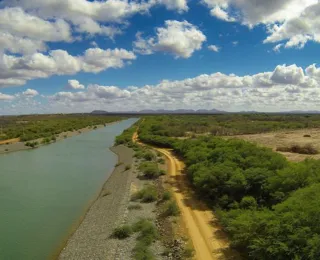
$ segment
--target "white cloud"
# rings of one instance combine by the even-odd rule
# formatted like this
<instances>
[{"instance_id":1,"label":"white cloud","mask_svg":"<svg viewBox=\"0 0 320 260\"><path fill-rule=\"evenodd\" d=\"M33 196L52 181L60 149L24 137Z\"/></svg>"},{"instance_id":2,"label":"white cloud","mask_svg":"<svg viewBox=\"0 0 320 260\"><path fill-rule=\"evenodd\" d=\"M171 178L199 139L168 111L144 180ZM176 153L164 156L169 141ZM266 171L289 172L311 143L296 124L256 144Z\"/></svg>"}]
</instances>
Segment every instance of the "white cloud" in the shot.
<instances>
[{"instance_id":1,"label":"white cloud","mask_svg":"<svg viewBox=\"0 0 320 260\"><path fill-rule=\"evenodd\" d=\"M282 44L277 44L273 49L273 51L278 52L280 52L280 48L284 45Z\"/></svg>"},{"instance_id":2,"label":"white cloud","mask_svg":"<svg viewBox=\"0 0 320 260\"><path fill-rule=\"evenodd\" d=\"M235 46L237 46L239 42L238 41L234 41L231 43Z\"/></svg>"},{"instance_id":3,"label":"white cloud","mask_svg":"<svg viewBox=\"0 0 320 260\"><path fill-rule=\"evenodd\" d=\"M278 65L271 76L271 80L276 84L283 84L298 85L303 81L305 77L303 69L301 67L297 67L295 64L290 66L282 65Z\"/></svg>"},{"instance_id":4,"label":"white cloud","mask_svg":"<svg viewBox=\"0 0 320 260\"><path fill-rule=\"evenodd\" d=\"M43 41L39 40L35 40L23 37L18 37L6 32L1 32L0 30L0 50L8 51L12 53L16 53L31 54L40 51L46 51L47 47Z\"/></svg>"},{"instance_id":5,"label":"white cloud","mask_svg":"<svg viewBox=\"0 0 320 260\"><path fill-rule=\"evenodd\" d=\"M74 90L78 90L85 89L85 86L79 83L79 81L75 80L68 80L68 83L65 88L67 89Z\"/></svg>"},{"instance_id":6,"label":"white cloud","mask_svg":"<svg viewBox=\"0 0 320 260\"><path fill-rule=\"evenodd\" d=\"M0 92L0 101L6 101L13 100L15 97L12 95L10 95L4 94Z\"/></svg>"},{"instance_id":7,"label":"white cloud","mask_svg":"<svg viewBox=\"0 0 320 260\"><path fill-rule=\"evenodd\" d=\"M311 41L320 42L320 2L317 0L279 0L275 1L257 0L202 0L203 3L210 8L211 15L216 17L219 19L231 22L237 21L252 28L251 27L261 24L266 25L269 36L265 39L264 43L275 43L283 41L287 41L284 46L286 48L293 48L291 47L303 48L307 41Z\"/></svg>"},{"instance_id":8,"label":"white cloud","mask_svg":"<svg viewBox=\"0 0 320 260\"><path fill-rule=\"evenodd\" d=\"M123 49L112 49L114 50L109 49L105 50L98 48L91 48L86 50L84 55L81 59L82 63L82 67L85 72L90 72L97 73L104 70L108 68L120 68L124 66L126 60L128 61L136 59L136 57L133 52L128 51Z\"/></svg>"},{"instance_id":9,"label":"white cloud","mask_svg":"<svg viewBox=\"0 0 320 260\"><path fill-rule=\"evenodd\" d=\"M188 11L188 9L187 0L160 0L156 1L160 4L161 4L165 5L168 10L178 10L180 12Z\"/></svg>"},{"instance_id":10,"label":"white cloud","mask_svg":"<svg viewBox=\"0 0 320 260\"><path fill-rule=\"evenodd\" d=\"M36 16L28 14L23 10L18 7L16 8L8 8L0 9L0 30L8 32L13 34L16 36L24 37L25 36L29 38L44 41L71 41L71 32L70 27L63 19L58 19L52 22L47 21L40 18Z\"/></svg>"},{"instance_id":11,"label":"white cloud","mask_svg":"<svg viewBox=\"0 0 320 260\"><path fill-rule=\"evenodd\" d=\"M126 65L126 61L130 61L136 59L136 56L132 52L122 49L109 49L105 50L98 48L91 48L86 50L83 56L73 56L63 50L56 50L50 51L48 55L37 53L20 57L4 54L0 63L0 87L4 87L16 85L23 85L28 80L39 78L46 78L55 75L72 75L82 71L96 73L111 68L120 68Z\"/></svg>"},{"instance_id":12,"label":"white cloud","mask_svg":"<svg viewBox=\"0 0 320 260\"><path fill-rule=\"evenodd\" d=\"M222 20L229 22L233 22L237 20L236 19L232 17L230 17L226 10L219 6L215 6L210 12L211 15L214 16L219 19Z\"/></svg>"},{"instance_id":13,"label":"white cloud","mask_svg":"<svg viewBox=\"0 0 320 260\"><path fill-rule=\"evenodd\" d=\"M317 69L316 64L313 64L309 66L306 69L306 74L311 77L315 78L320 81L320 68L318 68Z\"/></svg>"},{"instance_id":14,"label":"white cloud","mask_svg":"<svg viewBox=\"0 0 320 260\"><path fill-rule=\"evenodd\" d=\"M307 8L298 16L291 19L287 20L281 25L275 25L269 29L270 34L264 42L267 43L273 43L281 41L287 40L285 47L288 48L295 47L299 48L303 48L307 41L314 41L320 43L320 2Z\"/></svg>"},{"instance_id":15,"label":"white cloud","mask_svg":"<svg viewBox=\"0 0 320 260\"><path fill-rule=\"evenodd\" d=\"M156 51L159 51L172 54L177 58L188 58L192 56L193 52L202 48L202 44L206 41L206 37L197 27L186 21L167 20L165 23L165 27L160 27L156 29L157 33L156 37L150 37L146 39L142 39L141 34L137 34L137 39L134 43L134 50L139 53L144 54L150 54Z\"/></svg>"},{"instance_id":16,"label":"white cloud","mask_svg":"<svg viewBox=\"0 0 320 260\"><path fill-rule=\"evenodd\" d=\"M216 45L210 45L209 44L208 49L215 52L219 52L220 51L220 47Z\"/></svg>"},{"instance_id":17,"label":"white cloud","mask_svg":"<svg viewBox=\"0 0 320 260\"><path fill-rule=\"evenodd\" d=\"M47 47L45 42L55 42L64 41L68 42L72 41L72 36L71 29L68 23L61 19L58 19L47 21L31 14L26 13L22 8L18 7L6 8L0 9L0 51L8 51L12 53L17 53L30 54L39 51L46 51Z\"/></svg>"},{"instance_id":18,"label":"white cloud","mask_svg":"<svg viewBox=\"0 0 320 260\"><path fill-rule=\"evenodd\" d=\"M293 65L288 66L284 65L279 65L273 71L260 73L252 75L240 76L232 74L228 75L218 72L210 75L204 74L197 77L176 81L171 81L165 80L156 85L146 85L140 88L133 86L126 88L121 88L114 86L89 85L86 90L79 92L59 92L49 97L50 109L57 112L63 112L67 111L72 112L77 111L81 112L88 111L95 109L104 109L110 111L122 111L148 109L167 109L190 108L196 109L203 108L209 109L214 108L223 109L233 111L245 110L274 111L293 109L306 109L305 102L308 102L308 109L320 109L319 101L320 93L320 69L313 65L308 66L305 71L300 67Z\"/></svg>"},{"instance_id":19,"label":"white cloud","mask_svg":"<svg viewBox=\"0 0 320 260\"><path fill-rule=\"evenodd\" d=\"M39 95L38 91L37 91L33 89L27 89L26 91L22 92L22 95L26 97L34 97L38 95Z\"/></svg>"},{"instance_id":20,"label":"white cloud","mask_svg":"<svg viewBox=\"0 0 320 260\"><path fill-rule=\"evenodd\" d=\"M58 17L72 22L81 18L90 18L100 22L123 22L123 20L137 13L142 13L148 11L152 4L145 2L138 3L137 1L117 0L98 1L76 0L45 0L47 1L39 0L5 0L2 5L9 6L20 6L29 12L35 13L40 17L47 19Z\"/></svg>"}]
</instances>

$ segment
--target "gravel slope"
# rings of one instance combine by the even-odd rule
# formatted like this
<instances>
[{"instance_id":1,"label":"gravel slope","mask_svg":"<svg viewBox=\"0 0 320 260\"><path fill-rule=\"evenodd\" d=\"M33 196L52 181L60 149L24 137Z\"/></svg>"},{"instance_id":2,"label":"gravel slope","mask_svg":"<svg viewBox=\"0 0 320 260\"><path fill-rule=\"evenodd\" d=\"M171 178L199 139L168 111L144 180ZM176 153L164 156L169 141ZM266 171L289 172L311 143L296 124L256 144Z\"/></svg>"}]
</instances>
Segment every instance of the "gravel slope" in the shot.
<instances>
[{"instance_id":1,"label":"gravel slope","mask_svg":"<svg viewBox=\"0 0 320 260\"><path fill-rule=\"evenodd\" d=\"M114 239L110 239L110 236L114 228L123 222L128 212L127 207L129 199L129 194L132 175L132 168L125 171L125 165L132 165L133 155L133 150L122 145L110 149L119 156L119 160L120 165L115 168L112 174L104 185L101 194L88 211L83 221L74 233L69 239L66 246L61 252L58 259L77 260L87 260L92 259L96 260L101 259L115 259L119 245L119 241Z\"/></svg>"}]
</instances>

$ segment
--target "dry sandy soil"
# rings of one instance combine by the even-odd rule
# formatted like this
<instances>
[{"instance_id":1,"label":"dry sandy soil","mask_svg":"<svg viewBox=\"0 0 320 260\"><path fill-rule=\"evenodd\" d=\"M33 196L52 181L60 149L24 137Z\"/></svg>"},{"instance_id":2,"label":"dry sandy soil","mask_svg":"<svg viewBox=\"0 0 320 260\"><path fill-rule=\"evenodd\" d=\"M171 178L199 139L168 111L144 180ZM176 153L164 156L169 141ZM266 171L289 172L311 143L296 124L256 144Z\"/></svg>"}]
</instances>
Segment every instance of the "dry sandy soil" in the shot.
<instances>
[{"instance_id":1,"label":"dry sandy soil","mask_svg":"<svg viewBox=\"0 0 320 260\"><path fill-rule=\"evenodd\" d=\"M246 135L241 135L229 137L224 138L237 138L253 142L259 145L265 146L271 148L275 151L277 147L288 147L294 144L302 145L310 144L320 151L320 129L303 129L299 130L282 131L269 133ZM320 159L320 154L314 155L308 155L286 152L279 152L282 154L290 161L301 161L308 158ZM309 135L312 137L304 137L304 135Z\"/></svg>"}]
</instances>

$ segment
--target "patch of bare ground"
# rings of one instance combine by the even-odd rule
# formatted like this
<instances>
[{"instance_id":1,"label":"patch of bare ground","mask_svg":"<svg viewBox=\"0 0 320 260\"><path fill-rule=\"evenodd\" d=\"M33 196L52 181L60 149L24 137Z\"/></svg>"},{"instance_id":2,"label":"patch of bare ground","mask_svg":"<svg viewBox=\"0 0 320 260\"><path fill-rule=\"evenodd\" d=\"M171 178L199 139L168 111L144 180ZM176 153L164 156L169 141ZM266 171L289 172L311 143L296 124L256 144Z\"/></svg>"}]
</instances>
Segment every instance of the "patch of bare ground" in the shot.
<instances>
[{"instance_id":1,"label":"patch of bare ground","mask_svg":"<svg viewBox=\"0 0 320 260\"><path fill-rule=\"evenodd\" d=\"M287 152L277 151L278 148L285 147L290 147L294 146L305 147L310 145L318 151L320 151L320 129L299 129L301 130L280 131L260 134L240 135L224 137L225 138L237 138L252 142L263 146L268 147L284 155L288 160L293 161L302 161L307 158L320 159L320 154L302 154L291 152Z\"/></svg>"}]
</instances>

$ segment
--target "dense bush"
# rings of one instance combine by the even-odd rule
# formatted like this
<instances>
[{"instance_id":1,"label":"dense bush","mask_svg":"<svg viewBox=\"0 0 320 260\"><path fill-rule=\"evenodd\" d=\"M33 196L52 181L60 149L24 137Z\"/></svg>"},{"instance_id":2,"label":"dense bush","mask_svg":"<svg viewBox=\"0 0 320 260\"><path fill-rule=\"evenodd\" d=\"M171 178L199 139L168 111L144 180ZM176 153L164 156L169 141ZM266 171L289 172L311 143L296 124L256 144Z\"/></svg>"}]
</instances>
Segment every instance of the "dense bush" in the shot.
<instances>
[{"instance_id":1,"label":"dense bush","mask_svg":"<svg viewBox=\"0 0 320 260\"><path fill-rule=\"evenodd\" d=\"M136 131L136 124L134 124L134 125L129 128L124 130L121 135L117 136L115 142L116 145L125 144L131 144L132 142L132 137L135 131Z\"/></svg>"},{"instance_id":2,"label":"dense bush","mask_svg":"<svg viewBox=\"0 0 320 260\"><path fill-rule=\"evenodd\" d=\"M162 196L162 200L165 201L170 200L172 196L172 195L170 191L164 191L163 195Z\"/></svg>"},{"instance_id":3,"label":"dense bush","mask_svg":"<svg viewBox=\"0 0 320 260\"><path fill-rule=\"evenodd\" d=\"M239 250L249 259L319 259L320 249L320 229L314 226L320 221L320 205L317 201L320 194L320 175L320 161L314 160L308 160L298 163L290 163L281 155L247 142L239 140L226 140L215 138L205 137L194 140L186 140L175 143L175 151L184 157L186 164L188 176L197 192L204 198L211 207L220 208L220 219L225 229L230 234L232 246Z\"/></svg>"},{"instance_id":4,"label":"dense bush","mask_svg":"<svg viewBox=\"0 0 320 260\"><path fill-rule=\"evenodd\" d=\"M116 238L120 239L124 239L128 237L132 234L132 230L131 226L127 225L123 225L123 226L118 227L114 230L113 235Z\"/></svg>"},{"instance_id":5,"label":"dense bush","mask_svg":"<svg viewBox=\"0 0 320 260\"><path fill-rule=\"evenodd\" d=\"M180 211L179 212L179 208L174 200L170 200L172 201L168 201L165 206L165 210L164 212L165 216L175 216L179 215Z\"/></svg>"},{"instance_id":6,"label":"dense bush","mask_svg":"<svg viewBox=\"0 0 320 260\"><path fill-rule=\"evenodd\" d=\"M170 147L175 138L172 137L179 137L190 136L198 134L210 134L216 136L227 135L251 134L268 132L283 129L299 129L316 127L320 126L320 115L296 115L292 114L288 115L256 114L224 114L222 115L161 115L145 117L144 121L142 121L139 130L139 138L144 142L164 147Z\"/></svg>"},{"instance_id":7,"label":"dense bush","mask_svg":"<svg viewBox=\"0 0 320 260\"><path fill-rule=\"evenodd\" d=\"M157 200L158 194L155 186L153 185L146 185L145 187L134 194L133 195L131 199L131 200L135 201L136 200L141 200L141 202L148 203L152 202Z\"/></svg>"},{"instance_id":8,"label":"dense bush","mask_svg":"<svg viewBox=\"0 0 320 260\"><path fill-rule=\"evenodd\" d=\"M26 116L20 116L4 117L0 117L0 123L3 127L3 135L1 135L0 140L7 139L16 138L20 138L21 141L28 141L37 139L42 138L50 138L53 142L54 140L53 136L60 133L68 131L78 130L86 127L90 125L98 125L111 122L122 119L122 117L116 116L103 116L81 115L30 115Z\"/></svg>"},{"instance_id":9,"label":"dense bush","mask_svg":"<svg viewBox=\"0 0 320 260\"><path fill-rule=\"evenodd\" d=\"M150 250L149 248L152 243L158 238L158 233L156 228L153 223L148 220L144 219L141 219L141 220L134 224L133 227L134 232L139 232L139 235L137 239L138 241L136 245L133 250L133 255L135 260L151 260L155 259L154 255L153 254Z\"/></svg>"},{"instance_id":10,"label":"dense bush","mask_svg":"<svg viewBox=\"0 0 320 260\"><path fill-rule=\"evenodd\" d=\"M139 129L139 137L143 142L154 145L173 148L177 155L181 156L185 161L187 175L196 191L208 204L211 208L215 208L223 227L230 237L232 246L242 253L245 259L265 260L300 259L313 260L320 259L320 204L318 199L320 195L320 161L314 160L307 160L297 163L289 162L281 155L272 151L241 140L228 140L212 137L212 135L226 135L259 133L283 129L296 129L320 126L320 116L294 115L272 115L258 114L254 115L185 116L154 116L145 118L141 123ZM309 147L293 147L294 151L312 154L314 150ZM195 138L182 140L175 137L189 136L193 134ZM199 134L207 134L207 137L197 137Z\"/></svg>"},{"instance_id":11,"label":"dense bush","mask_svg":"<svg viewBox=\"0 0 320 260\"><path fill-rule=\"evenodd\" d=\"M139 169L145 178L149 179L153 179L159 177L161 175L160 171L158 167L158 164L154 162L143 162L139 165Z\"/></svg>"},{"instance_id":12,"label":"dense bush","mask_svg":"<svg viewBox=\"0 0 320 260\"><path fill-rule=\"evenodd\" d=\"M142 149L137 150L135 154L135 157L139 159L143 159L149 161L151 161L155 159L156 158L154 154L149 150L145 148L140 148Z\"/></svg>"}]
</instances>

